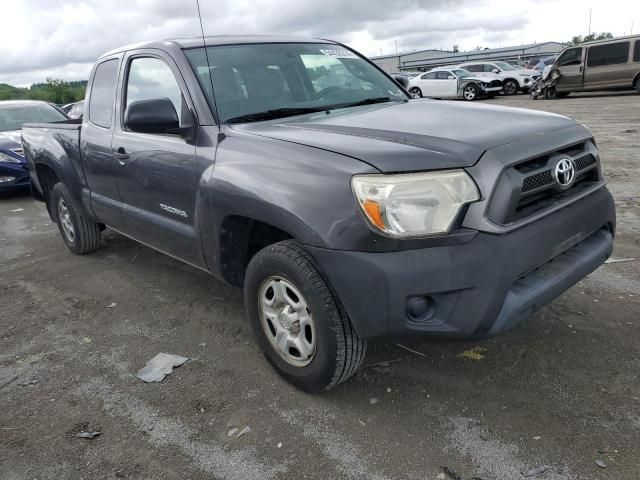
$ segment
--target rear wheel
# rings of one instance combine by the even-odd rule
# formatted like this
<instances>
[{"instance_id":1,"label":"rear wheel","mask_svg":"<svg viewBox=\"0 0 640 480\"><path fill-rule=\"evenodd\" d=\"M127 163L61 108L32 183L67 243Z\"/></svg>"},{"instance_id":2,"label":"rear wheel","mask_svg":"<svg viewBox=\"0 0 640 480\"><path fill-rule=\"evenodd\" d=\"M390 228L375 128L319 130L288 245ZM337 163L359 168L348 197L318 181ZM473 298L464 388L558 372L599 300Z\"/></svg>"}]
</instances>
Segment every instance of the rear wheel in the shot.
<instances>
[{"instance_id":1,"label":"rear wheel","mask_svg":"<svg viewBox=\"0 0 640 480\"><path fill-rule=\"evenodd\" d=\"M366 342L358 337L338 297L312 257L300 244L294 241L285 241L268 246L256 254L249 263L245 279L245 303L250 323L265 357L282 377L304 391L313 392L327 391L348 379L362 363L366 349Z\"/></svg>"},{"instance_id":2,"label":"rear wheel","mask_svg":"<svg viewBox=\"0 0 640 480\"><path fill-rule=\"evenodd\" d=\"M636 85L635 85L637 93L640 95L640 79L636 81Z\"/></svg>"},{"instance_id":3,"label":"rear wheel","mask_svg":"<svg viewBox=\"0 0 640 480\"><path fill-rule=\"evenodd\" d=\"M511 79L508 79L504 81L503 86L503 91L505 95L512 95L516 94L519 88L518 84L515 80Z\"/></svg>"},{"instance_id":4,"label":"rear wheel","mask_svg":"<svg viewBox=\"0 0 640 480\"><path fill-rule=\"evenodd\" d=\"M53 188L50 196L51 208L63 239L70 250L76 254L83 254L90 253L97 250L100 244L100 224L96 223L82 215L74 204L66 187L61 183L56 183Z\"/></svg>"},{"instance_id":5,"label":"rear wheel","mask_svg":"<svg viewBox=\"0 0 640 480\"><path fill-rule=\"evenodd\" d=\"M410 93L413 98L422 98L422 93L419 87L413 87L410 89Z\"/></svg>"},{"instance_id":6,"label":"rear wheel","mask_svg":"<svg viewBox=\"0 0 640 480\"><path fill-rule=\"evenodd\" d=\"M463 89L463 96L464 100L468 101L472 101L477 99L479 96L479 88L474 83L466 85Z\"/></svg>"}]
</instances>

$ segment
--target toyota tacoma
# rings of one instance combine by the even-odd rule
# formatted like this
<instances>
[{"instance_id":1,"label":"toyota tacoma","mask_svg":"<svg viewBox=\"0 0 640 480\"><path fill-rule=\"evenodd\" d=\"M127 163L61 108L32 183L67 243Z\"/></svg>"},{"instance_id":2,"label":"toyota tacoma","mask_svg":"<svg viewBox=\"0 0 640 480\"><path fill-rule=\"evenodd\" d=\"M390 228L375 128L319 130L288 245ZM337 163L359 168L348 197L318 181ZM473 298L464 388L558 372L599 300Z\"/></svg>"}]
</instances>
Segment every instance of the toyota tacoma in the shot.
<instances>
[{"instance_id":1,"label":"toyota tacoma","mask_svg":"<svg viewBox=\"0 0 640 480\"><path fill-rule=\"evenodd\" d=\"M330 41L280 37L213 37L156 42L116 49L99 58L90 76L83 119L23 126L22 139L35 197L45 202L69 250L80 255L99 249L101 232L107 227L244 289L247 314L265 357L283 377L307 392L325 391L348 379L363 361L368 339L410 336L480 339L495 336L515 326L600 266L611 253L615 226L615 206L603 178L597 144L588 128L564 116L518 109L411 98L408 93L370 61L347 46Z\"/></svg>"}]
</instances>

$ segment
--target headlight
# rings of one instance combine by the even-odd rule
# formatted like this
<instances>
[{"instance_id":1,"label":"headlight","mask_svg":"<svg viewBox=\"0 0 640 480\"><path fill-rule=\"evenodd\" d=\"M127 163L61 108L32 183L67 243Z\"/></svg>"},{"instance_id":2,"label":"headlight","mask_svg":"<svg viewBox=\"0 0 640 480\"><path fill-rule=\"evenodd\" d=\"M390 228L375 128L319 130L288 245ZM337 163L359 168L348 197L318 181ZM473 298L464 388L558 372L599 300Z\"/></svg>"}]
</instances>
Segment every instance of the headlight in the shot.
<instances>
[{"instance_id":1,"label":"headlight","mask_svg":"<svg viewBox=\"0 0 640 480\"><path fill-rule=\"evenodd\" d=\"M4 162L20 164L23 163L17 158L0 151L0 162Z\"/></svg>"},{"instance_id":2,"label":"headlight","mask_svg":"<svg viewBox=\"0 0 640 480\"><path fill-rule=\"evenodd\" d=\"M400 238L448 233L462 207L466 204L480 199L476 185L468 174L462 170L450 170L437 172L391 175L376 174L368 175L355 175L352 179L352 188L359 204L371 224L389 236Z\"/></svg>"}]
</instances>

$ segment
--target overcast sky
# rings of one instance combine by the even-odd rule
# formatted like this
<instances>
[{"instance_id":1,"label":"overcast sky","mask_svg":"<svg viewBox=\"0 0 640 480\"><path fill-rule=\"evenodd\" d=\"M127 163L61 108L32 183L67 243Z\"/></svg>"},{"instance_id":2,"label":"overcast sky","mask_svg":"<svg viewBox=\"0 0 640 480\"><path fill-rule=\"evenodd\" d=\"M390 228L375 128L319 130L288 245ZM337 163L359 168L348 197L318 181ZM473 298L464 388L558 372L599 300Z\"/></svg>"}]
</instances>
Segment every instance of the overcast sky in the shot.
<instances>
[{"instance_id":1,"label":"overcast sky","mask_svg":"<svg viewBox=\"0 0 640 480\"><path fill-rule=\"evenodd\" d=\"M278 34L311 36L341 40L367 55L394 53L397 45L399 50L438 48L450 49L456 43L462 51L477 47L495 47L549 41L565 41L588 30L589 8L593 8L592 31L610 31L617 36L630 33L633 21L635 33L640 33L640 3L636 0L456 0L200 0L206 34ZM2 3L2 40L0 47L0 83L27 85L53 77L69 80L87 79L93 59L106 51L127 43L199 35L196 0L13 0Z\"/></svg>"}]
</instances>

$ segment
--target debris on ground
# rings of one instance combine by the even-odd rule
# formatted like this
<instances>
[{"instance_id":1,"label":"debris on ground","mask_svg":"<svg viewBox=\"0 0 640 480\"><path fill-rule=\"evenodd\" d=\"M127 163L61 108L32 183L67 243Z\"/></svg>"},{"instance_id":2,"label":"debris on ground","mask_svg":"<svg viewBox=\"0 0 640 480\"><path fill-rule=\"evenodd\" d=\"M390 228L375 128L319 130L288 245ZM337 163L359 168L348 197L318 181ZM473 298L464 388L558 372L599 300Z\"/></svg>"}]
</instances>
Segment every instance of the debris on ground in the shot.
<instances>
[{"instance_id":1,"label":"debris on ground","mask_svg":"<svg viewBox=\"0 0 640 480\"><path fill-rule=\"evenodd\" d=\"M466 350L457 356L462 358L471 359L469 360L479 361L485 358L485 353L488 352L488 348L477 346L470 349Z\"/></svg>"},{"instance_id":2,"label":"debris on ground","mask_svg":"<svg viewBox=\"0 0 640 480\"><path fill-rule=\"evenodd\" d=\"M239 430L240 429L233 427L235 428L232 428L228 431L227 436L230 437L236 434Z\"/></svg>"},{"instance_id":3,"label":"debris on ground","mask_svg":"<svg viewBox=\"0 0 640 480\"><path fill-rule=\"evenodd\" d=\"M251 430L249 426L246 426L245 428L240 431L237 435L237 438L239 438L246 434L251 432Z\"/></svg>"},{"instance_id":4,"label":"debris on ground","mask_svg":"<svg viewBox=\"0 0 640 480\"><path fill-rule=\"evenodd\" d=\"M440 467L443 471L450 479L455 480L463 480L461 476L457 474L457 473L446 466L442 466Z\"/></svg>"},{"instance_id":5,"label":"debris on ground","mask_svg":"<svg viewBox=\"0 0 640 480\"><path fill-rule=\"evenodd\" d=\"M19 208L11 210L12 213L18 213L24 211L24 209L22 208Z\"/></svg>"},{"instance_id":6,"label":"debris on ground","mask_svg":"<svg viewBox=\"0 0 640 480\"><path fill-rule=\"evenodd\" d=\"M622 263L625 262L630 262L638 259L636 258L621 258L611 257L604 262L606 264Z\"/></svg>"},{"instance_id":7,"label":"debris on ground","mask_svg":"<svg viewBox=\"0 0 640 480\"><path fill-rule=\"evenodd\" d=\"M178 367L184 364L188 359L188 358L176 355L163 353L159 353L148 362L143 368L138 371L136 377L148 383L151 382L159 382L172 372L174 367Z\"/></svg>"},{"instance_id":8,"label":"debris on ground","mask_svg":"<svg viewBox=\"0 0 640 480\"><path fill-rule=\"evenodd\" d=\"M373 405L377 403L378 403L379 400L377 398L373 397L374 398L370 398L369 401L370 404Z\"/></svg>"},{"instance_id":9,"label":"debris on ground","mask_svg":"<svg viewBox=\"0 0 640 480\"><path fill-rule=\"evenodd\" d=\"M110 304L106 306L104 307L106 308L113 308L117 306L117 303L114 302Z\"/></svg>"},{"instance_id":10,"label":"debris on ground","mask_svg":"<svg viewBox=\"0 0 640 480\"><path fill-rule=\"evenodd\" d=\"M92 343L92 339L89 337L84 337L83 340L84 343Z\"/></svg>"},{"instance_id":11,"label":"debris on ground","mask_svg":"<svg viewBox=\"0 0 640 480\"><path fill-rule=\"evenodd\" d=\"M363 368L372 368L377 367L390 368L392 363L396 363L404 360L400 358L397 359L395 359L377 362L364 365Z\"/></svg>"},{"instance_id":12,"label":"debris on ground","mask_svg":"<svg viewBox=\"0 0 640 480\"><path fill-rule=\"evenodd\" d=\"M543 474L551 468L548 466L539 466L526 471L522 471L521 473L523 477L537 477Z\"/></svg>"},{"instance_id":13,"label":"debris on ground","mask_svg":"<svg viewBox=\"0 0 640 480\"><path fill-rule=\"evenodd\" d=\"M101 432L97 431L82 431L78 433L77 432L76 437L79 438L92 439L99 435L100 435Z\"/></svg>"},{"instance_id":14,"label":"debris on ground","mask_svg":"<svg viewBox=\"0 0 640 480\"><path fill-rule=\"evenodd\" d=\"M20 386L32 386L38 384L38 380L36 379L32 379L34 380L31 380L19 383Z\"/></svg>"},{"instance_id":15,"label":"debris on ground","mask_svg":"<svg viewBox=\"0 0 640 480\"><path fill-rule=\"evenodd\" d=\"M600 459L596 459L595 462L598 467L603 468L603 469L607 467L606 463L602 460Z\"/></svg>"},{"instance_id":16,"label":"debris on ground","mask_svg":"<svg viewBox=\"0 0 640 480\"><path fill-rule=\"evenodd\" d=\"M427 357L426 356L425 354L415 350L409 348L401 344L397 343L396 342L396 346L415 354L423 357Z\"/></svg>"},{"instance_id":17,"label":"debris on ground","mask_svg":"<svg viewBox=\"0 0 640 480\"><path fill-rule=\"evenodd\" d=\"M277 445L278 450L279 449L282 448L282 442L279 442Z\"/></svg>"}]
</instances>

